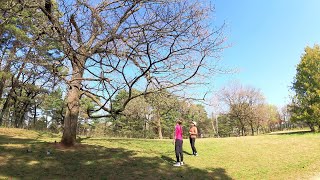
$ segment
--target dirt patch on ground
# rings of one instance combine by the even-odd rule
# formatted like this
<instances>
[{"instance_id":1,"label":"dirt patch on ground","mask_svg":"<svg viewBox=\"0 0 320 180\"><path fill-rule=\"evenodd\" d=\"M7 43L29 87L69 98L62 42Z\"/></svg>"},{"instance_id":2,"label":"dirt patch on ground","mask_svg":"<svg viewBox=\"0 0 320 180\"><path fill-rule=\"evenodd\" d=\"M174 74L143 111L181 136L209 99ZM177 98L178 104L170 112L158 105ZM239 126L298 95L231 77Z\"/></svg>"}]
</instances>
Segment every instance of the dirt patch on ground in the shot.
<instances>
[{"instance_id":1,"label":"dirt patch on ground","mask_svg":"<svg viewBox=\"0 0 320 180\"><path fill-rule=\"evenodd\" d=\"M7 163L7 159L3 157L0 156L0 165L5 165Z\"/></svg>"}]
</instances>

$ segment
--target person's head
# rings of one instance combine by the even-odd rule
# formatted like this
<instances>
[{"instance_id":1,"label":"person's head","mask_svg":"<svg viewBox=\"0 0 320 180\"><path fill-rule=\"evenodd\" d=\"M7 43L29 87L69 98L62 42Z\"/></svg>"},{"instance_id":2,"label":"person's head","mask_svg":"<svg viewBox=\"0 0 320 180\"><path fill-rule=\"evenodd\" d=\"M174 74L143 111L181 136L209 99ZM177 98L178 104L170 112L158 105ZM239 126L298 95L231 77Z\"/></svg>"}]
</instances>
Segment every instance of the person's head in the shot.
<instances>
[{"instance_id":1,"label":"person's head","mask_svg":"<svg viewBox=\"0 0 320 180\"><path fill-rule=\"evenodd\" d=\"M182 120L180 119L179 119L175 122L180 125L182 124Z\"/></svg>"},{"instance_id":2,"label":"person's head","mask_svg":"<svg viewBox=\"0 0 320 180\"><path fill-rule=\"evenodd\" d=\"M194 121L192 121L191 124L192 126L196 126L197 123Z\"/></svg>"}]
</instances>

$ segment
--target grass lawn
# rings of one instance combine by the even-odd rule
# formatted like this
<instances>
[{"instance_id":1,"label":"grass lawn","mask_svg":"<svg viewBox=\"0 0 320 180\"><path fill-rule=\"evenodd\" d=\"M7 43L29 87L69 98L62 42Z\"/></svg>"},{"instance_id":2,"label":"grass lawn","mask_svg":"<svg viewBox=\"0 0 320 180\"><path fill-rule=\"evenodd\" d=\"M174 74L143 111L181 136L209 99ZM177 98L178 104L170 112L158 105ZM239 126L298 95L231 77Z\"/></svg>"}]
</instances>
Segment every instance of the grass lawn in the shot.
<instances>
[{"instance_id":1,"label":"grass lawn","mask_svg":"<svg viewBox=\"0 0 320 180\"><path fill-rule=\"evenodd\" d=\"M185 165L181 167L173 167L174 157L174 147L171 140L120 139L94 138L82 138L80 144L73 148L63 148L57 142L61 139L58 135L18 129L0 128L0 179L247 179L315 179L320 178L320 134L308 133L294 133L266 135L262 136L230 138L210 139L196 139L196 145L199 157L190 156L191 150L188 140L184 140L184 157ZM46 155L49 149L51 154ZM27 152L28 148L32 152Z\"/></svg>"}]
</instances>

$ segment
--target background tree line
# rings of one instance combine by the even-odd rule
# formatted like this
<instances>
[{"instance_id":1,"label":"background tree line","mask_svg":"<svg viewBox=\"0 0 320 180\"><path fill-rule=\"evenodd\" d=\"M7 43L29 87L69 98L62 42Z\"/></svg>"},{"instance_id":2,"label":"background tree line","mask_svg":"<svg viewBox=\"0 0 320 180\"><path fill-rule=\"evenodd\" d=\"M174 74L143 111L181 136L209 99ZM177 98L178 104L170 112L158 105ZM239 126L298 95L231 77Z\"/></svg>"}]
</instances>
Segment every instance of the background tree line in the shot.
<instances>
[{"instance_id":1,"label":"background tree line","mask_svg":"<svg viewBox=\"0 0 320 180\"><path fill-rule=\"evenodd\" d=\"M212 121L218 132L216 132L220 137L237 136L255 135L290 129L298 127L303 127L302 125L293 123L291 120L291 114L288 110L287 105L281 108L268 104L260 90L249 86L245 86L239 83L232 83L220 89L214 99L218 102L215 108L217 109L213 115L212 115L215 120Z\"/></svg>"}]
</instances>

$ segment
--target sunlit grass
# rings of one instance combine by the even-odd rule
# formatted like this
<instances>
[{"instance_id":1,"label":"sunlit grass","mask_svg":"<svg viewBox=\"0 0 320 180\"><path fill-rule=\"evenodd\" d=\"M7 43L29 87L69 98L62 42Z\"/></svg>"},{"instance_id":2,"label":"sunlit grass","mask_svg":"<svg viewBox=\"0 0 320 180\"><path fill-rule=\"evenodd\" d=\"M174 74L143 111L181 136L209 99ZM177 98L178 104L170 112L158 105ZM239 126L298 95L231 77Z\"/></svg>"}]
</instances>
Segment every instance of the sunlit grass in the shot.
<instances>
[{"instance_id":1,"label":"sunlit grass","mask_svg":"<svg viewBox=\"0 0 320 180\"><path fill-rule=\"evenodd\" d=\"M171 140L120 139L100 138L80 138L82 144L70 149L61 148L52 142L59 141L60 137L54 134L15 129L0 128L0 178L21 178L40 179L48 177L55 179L132 179L245 179L311 179L320 174L320 134L308 133L303 133L259 136L212 139L197 139L196 144L199 153L198 157L190 156L191 150L188 140L184 140L184 157L186 165L182 167L171 167L174 160L174 146ZM48 149L51 154L47 155ZM27 152L28 148L32 152Z\"/></svg>"}]
</instances>

